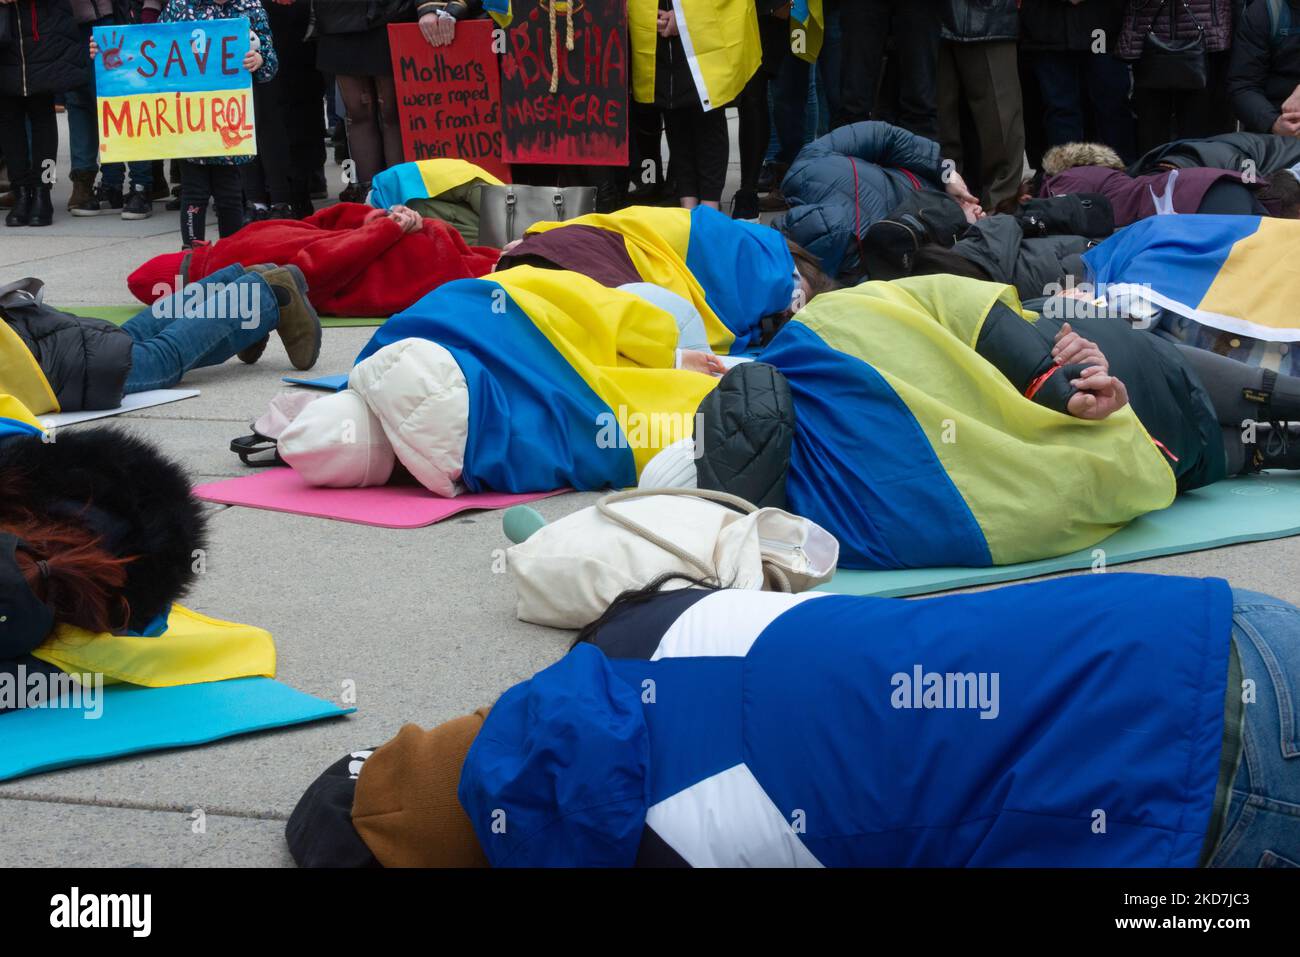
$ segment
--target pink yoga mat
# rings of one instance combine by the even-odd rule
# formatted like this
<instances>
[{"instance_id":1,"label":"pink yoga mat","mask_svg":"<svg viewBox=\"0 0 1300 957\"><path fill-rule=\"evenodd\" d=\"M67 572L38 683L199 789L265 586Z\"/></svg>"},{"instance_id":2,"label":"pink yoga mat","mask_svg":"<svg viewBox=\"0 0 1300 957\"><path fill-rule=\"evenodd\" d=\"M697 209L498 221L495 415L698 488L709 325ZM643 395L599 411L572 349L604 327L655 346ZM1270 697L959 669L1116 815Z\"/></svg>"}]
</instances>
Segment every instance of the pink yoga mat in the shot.
<instances>
[{"instance_id":1,"label":"pink yoga mat","mask_svg":"<svg viewBox=\"0 0 1300 957\"><path fill-rule=\"evenodd\" d=\"M274 467L251 475L195 486L194 494L201 499L215 503L250 507L390 528L413 528L431 525L465 510L500 509L556 495L565 490L528 494L469 493L453 498L440 497L419 486L386 486L345 489L313 487L307 484L290 468Z\"/></svg>"}]
</instances>

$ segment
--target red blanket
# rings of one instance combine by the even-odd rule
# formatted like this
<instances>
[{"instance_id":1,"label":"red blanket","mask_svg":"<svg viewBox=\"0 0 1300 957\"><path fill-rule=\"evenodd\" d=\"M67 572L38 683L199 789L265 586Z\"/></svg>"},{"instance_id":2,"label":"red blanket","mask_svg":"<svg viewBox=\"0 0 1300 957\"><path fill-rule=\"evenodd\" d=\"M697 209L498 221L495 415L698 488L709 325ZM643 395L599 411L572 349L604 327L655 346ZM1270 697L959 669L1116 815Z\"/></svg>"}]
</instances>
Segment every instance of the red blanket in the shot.
<instances>
[{"instance_id":1,"label":"red blanket","mask_svg":"<svg viewBox=\"0 0 1300 957\"><path fill-rule=\"evenodd\" d=\"M279 220L255 222L215 244L195 246L186 277L193 282L236 262L246 267L263 263L299 266L308 281L310 300L320 314L359 317L387 317L406 308L443 283L458 279L476 278L491 271L500 251L484 247L469 247L455 229L440 220L425 219L419 232L403 234L397 225L385 217L365 221L375 210L367 205L342 203L322 209L303 221ZM147 304L171 292L182 255L167 253L144 264L127 279L132 293Z\"/></svg>"}]
</instances>

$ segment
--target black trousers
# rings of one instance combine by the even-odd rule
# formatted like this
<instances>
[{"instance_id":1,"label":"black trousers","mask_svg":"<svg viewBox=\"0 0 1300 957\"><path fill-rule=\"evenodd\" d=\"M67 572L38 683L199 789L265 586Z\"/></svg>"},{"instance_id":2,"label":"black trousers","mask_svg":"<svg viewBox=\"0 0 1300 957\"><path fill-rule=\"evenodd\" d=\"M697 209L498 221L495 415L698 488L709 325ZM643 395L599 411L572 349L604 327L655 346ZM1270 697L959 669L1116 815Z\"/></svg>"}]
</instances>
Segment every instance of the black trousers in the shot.
<instances>
[{"instance_id":1,"label":"black trousers","mask_svg":"<svg viewBox=\"0 0 1300 957\"><path fill-rule=\"evenodd\" d=\"M243 225L243 189L239 166L220 164L202 164L187 160L181 160L180 218L183 248L190 248L194 243L205 239L207 210L210 198L215 201L220 237L224 238L236 232Z\"/></svg>"},{"instance_id":2,"label":"black trousers","mask_svg":"<svg viewBox=\"0 0 1300 957\"><path fill-rule=\"evenodd\" d=\"M43 186L42 173L48 167L53 173L58 147L58 132L53 95L33 96L0 96L0 149L7 162L9 179L14 188ZM32 133L28 136L28 124Z\"/></svg>"},{"instance_id":3,"label":"black trousers","mask_svg":"<svg viewBox=\"0 0 1300 957\"><path fill-rule=\"evenodd\" d=\"M892 111L894 122L916 134L934 139L938 138L937 107L937 83L940 18L938 0L844 0L839 7L841 37L840 114L835 120L836 127L883 116ZM899 73L897 110L881 110L877 101L888 41L892 35L894 42L893 55Z\"/></svg>"},{"instance_id":4,"label":"black trousers","mask_svg":"<svg viewBox=\"0 0 1300 957\"><path fill-rule=\"evenodd\" d=\"M1236 126L1230 100L1226 91L1229 53L1225 51L1207 55L1208 79L1206 90L1197 91L1157 91L1138 88L1134 90L1133 103L1137 118L1137 154L1142 155L1159 146L1178 139L1207 137L1231 131Z\"/></svg>"},{"instance_id":5,"label":"black trousers","mask_svg":"<svg viewBox=\"0 0 1300 957\"><path fill-rule=\"evenodd\" d=\"M679 198L694 197L703 202L721 202L729 156L729 138L725 110L720 108L706 112L698 105L664 111L665 128L669 149L671 167Z\"/></svg>"}]
</instances>

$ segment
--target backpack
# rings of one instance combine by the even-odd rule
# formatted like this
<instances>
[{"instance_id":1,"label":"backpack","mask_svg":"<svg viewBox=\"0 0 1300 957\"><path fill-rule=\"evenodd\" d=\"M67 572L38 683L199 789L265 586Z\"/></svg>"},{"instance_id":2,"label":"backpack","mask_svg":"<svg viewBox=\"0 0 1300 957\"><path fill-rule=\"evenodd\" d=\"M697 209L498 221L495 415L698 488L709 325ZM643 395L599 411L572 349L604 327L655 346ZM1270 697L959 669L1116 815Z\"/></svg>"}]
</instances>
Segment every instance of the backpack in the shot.
<instances>
[{"instance_id":1,"label":"backpack","mask_svg":"<svg viewBox=\"0 0 1300 957\"><path fill-rule=\"evenodd\" d=\"M862 239L862 259L868 279L895 279L911 274L915 254L923 246L934 242L948 249L964 234L969 225L961 205L945 193L927 189L920 189L910 194L886 218L869 226Z\"/></svg>"},{"instance_id":2,"label":"backpack","mask_svg":"<svg viewBox=\"0 0 1300 957\"><path fill-rule=\"evenodd\" d=\"M1094 239L1108 238L1115 230L1113 208L1108 198L1101 194L1079 193L1053 197L1032 199L1022 205L1015 215L1026 238L1037 238L1052 235L1071 235Z\"/></svg>"}]
</instances>

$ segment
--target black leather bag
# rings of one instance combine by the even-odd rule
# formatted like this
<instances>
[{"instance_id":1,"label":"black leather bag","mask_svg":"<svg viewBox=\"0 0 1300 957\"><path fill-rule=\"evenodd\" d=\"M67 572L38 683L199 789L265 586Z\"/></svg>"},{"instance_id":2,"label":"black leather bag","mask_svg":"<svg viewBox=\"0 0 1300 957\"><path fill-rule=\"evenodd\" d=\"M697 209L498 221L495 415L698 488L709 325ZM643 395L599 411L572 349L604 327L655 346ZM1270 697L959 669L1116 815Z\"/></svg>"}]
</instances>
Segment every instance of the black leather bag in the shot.
<instances>
[{"instance_id":1,"label":"black leather bag","mask_svg":"<svg viewBox=\"0 0 1300 957\"><path fill-rule=\"evenodd\" d=\"M1205 89L1208 81L1207 54L1204 28L1184 0L1175 0L1169 14L1170 34L1168 39L1157 36L1155 29L1160 15L1171 0L1162 0L1152 20L1151 28L1146 35L1142 54L1134 66L1134 83L1137 88L1155 90L1178 91L1196 91ZM1178 27L1178 6L1185 8L1195 27L1195 34L1180 37Z\"/></svg>"}]
</instances>

